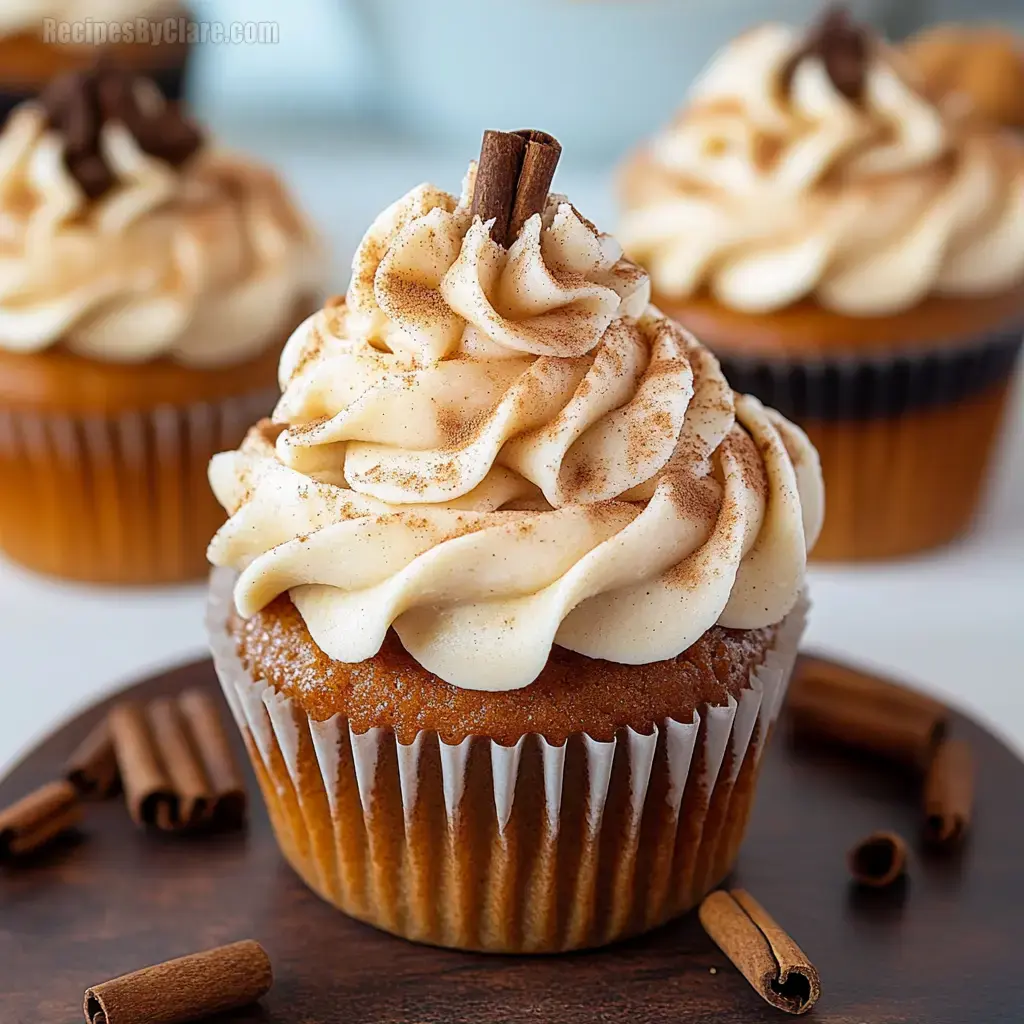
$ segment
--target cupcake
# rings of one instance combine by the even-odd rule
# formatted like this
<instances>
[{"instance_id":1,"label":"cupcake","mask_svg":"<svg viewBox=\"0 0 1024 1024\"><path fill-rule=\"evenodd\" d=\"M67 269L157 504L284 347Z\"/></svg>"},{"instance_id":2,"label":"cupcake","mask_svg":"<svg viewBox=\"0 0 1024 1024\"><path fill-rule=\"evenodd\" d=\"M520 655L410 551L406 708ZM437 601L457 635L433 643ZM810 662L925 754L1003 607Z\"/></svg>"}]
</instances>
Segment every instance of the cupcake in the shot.
<instances>
[{"instance_id":1,"label":"cupcake","mask_svg":"<svg viewBox=\"0 0 1024 1024\"><path fill-rule=\"evenodd\" d=\"M245 159L218 153L148 81L105 66L57 80L40 99L15 111L0 136L0 548L13 559L37 571L93 582L150 583L197 578L207 572L204 551L223 516L206 483L206 466L214 452L240 442L253 418L270 413L278 396L276 368L285 340L319 303L319 255L311 233L272 173Z\"/></svg>"},{"instance_id":2,"label":"cupcake","mask_svg":"<svg viewBox=\"0 0 1024 1024\"><path fill-rule=\"evenodd\" d=\"M823 493L816 453L801 431L751 397L734 395L712 354L649 304L648 278L562 196L548 194L558 146L540 133L487 133L479 164L470 167L461 198L422 184L378 215L356 251L349 291L306 321L289 340L281 362L282 397L273 417L254 426L241 448L212 460L210 482L230 517L213 540L209 625L217 672L247 744L283 854L314 892L353 917L409 939L456 948L535 954L602 945L650 929L686 911L729 872L743 836L765 745L783 698L803 624L805 560L822 522Z\"/></svg>"},{"instance_id":3,"label":"cupcake","mask_svg":"<svg viewBox=\"0 0 1024 1024\"><path fill-rule=\"evenodd\" d=\"M991 124L1024 132L1024 37L998 26L973 26L943 23L920 33L906 43L905 53L918 72L928 95L941 102L959 105L963 114L972 114Z\"/></svg>"},{"instance_id":4,"label":"cupcake","mask_svg":"<svg viewBox=\"0 0 1024 1024\"><path fill-rule=\"evenodd\" d=\"M717 353L734 388L751 391L803 426L821 454L830 512L815 555L828 559L870 559L903 555L947 542L965 530L976 510L999 429L1024 328L1024 148L1013 137L971 120L958 120L919 93L900 54L835 12L805 36L787 27L768 24L738 39L721 53L695 85L687 109L624 168L621 237L627 252L650 271L655 303L695 332Z\"/></svg>"},{"instance_id":5,"label":"cupcake","mask_svg":"<svg viewBox=\"0 0 1024 1024\"><path fill-rule=\"evenodd\" d=\"M190 47L189 34L195 30L184 7L175 0L20 0L7 1L0 8L0 124L17 105L38 95L53 78L65 73L88 68L100 52L113 56L120 65L151 78L171 101L181 99Z\"/></svg>"}]
</instances>

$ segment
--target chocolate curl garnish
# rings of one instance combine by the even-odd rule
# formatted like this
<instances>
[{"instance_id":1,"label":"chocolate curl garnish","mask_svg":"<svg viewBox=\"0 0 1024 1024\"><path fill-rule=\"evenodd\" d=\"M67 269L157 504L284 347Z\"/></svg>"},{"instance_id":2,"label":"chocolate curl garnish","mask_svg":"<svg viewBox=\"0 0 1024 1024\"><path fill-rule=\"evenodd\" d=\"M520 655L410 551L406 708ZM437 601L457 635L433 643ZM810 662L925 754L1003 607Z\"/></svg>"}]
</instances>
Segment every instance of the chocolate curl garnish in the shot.
<instances>
[{"instance_id":1,"label":"chocolate curl garnish","mask_svg":"<svg viewBox=\"0 0 1024 1024\"><path fill-rule=\"evenodd\" d=\"M195 126L182 115L179 108L161 99L155 86L134 74L114 66L106 58L100 58L91 69L64 74L49 85L39 99L49 127L63 136L67 169L89 199L97 199L116 185L116 177L104 158L101 145L101 129L106 122L120 122L129 131L143 151L176 167L188 160L202 145L202 136ZM139 97L149 85L153 102L148 104Z\"/></svg>"},{"instance_id":2,"label":"chocolate curl garnish","mask_svg":"<svg viewBox=\"0 0 1024 1024\"><path fill-rule=\"evenodd\" d=\"M128 701L116 707L110 714L110 726L129 811L136 824L166 831L189 830L202 826L237 828L245 822L246 796L239 769L213 700L198 691L189 691L177 697L158 698L143 707Z\"/></svg>"},{"instance_id":3,"label":"chocolate curl garnish","mask_svg":"<svg viewBox=\"0 0 1024 1024\"><path fill-rule=\"evenodd\" d=\"M119 788L120 780L114 749L107 720L103 719L86 737L69 758L65 767L65 777L76 789L82 798L102 800L114 795Z\"/></svg>"},{"instance_id":4,"label":"chocolate curl garnish","mask_svg":"<svg viewBox=\"0 0 1024 1024\"><path fill-rule=\"evenodd\" d=\"M784 74L787 91L800 62L809 57L816 57L821 60L835 88L851 101L858 102L863 98L870 56L870 36L868 30L857 23L843 5L830 6L809 31L803 45L791 59Z\"/></svg>"},{"instance_id":5,"label":"chocolate curl garnish","mask_svg":"<svg viewBox=\"0 0 1024 1024\"><path fill-rule=\"evenodd\" d=\"M4 810L0 810L0 861L22 857L45 846L57 837L78 825L83 815L77 792L72 784L64 780L45 785Z\"/></svg>"},{"instance_id":6,"label":"chocolate curl garnish","mask_svg":"<svg viewBox=\"0 0 1024 1024\"><path fill-rule=\"evenodd\" d=\"M896 882L905 872L907 856L906 842L897 834L890 832L876 832L857 843L850 851L848 857L848 865L852 877L858 884L873 888L884 888Z\"/></svg>"},{"instance_id":7,"label":"chocolate curl garnish","mask_svg":"<svg viewBox=\"0 0 1024 1024\"><path fill-rule=\"evenodd\" d=\"M272 965L264 949L255 941L247 940L152 966L92 987L85 992L83 1009L87 1024L183 1024L250 1005L267 993L273 982Z\"/></svg>"},{"instance_id":8,"label":"chocolate curl garnish","mask_svg":"<svg viewBox=\"0 0 1024 1024\"><path fill-rule=\"evenodd\" d=\"M776 1008L797 1015L808 1012L820 996L821 990L818 972L803 952L752 896L741 890L714 892L705 899L699 909L699 919L706 932L763 998Z\"/></svg>"},{"instance_id":9,"label":"chocolate curl garnish","mask_svg":"<svg viewBox=\"0 0 1024 1024\"><path fill-rule=\"evenodd\" d=\"M525 222L532 216L543 211L560 156L561 146L552 136L535 130L525 129L514 132L485 131L482 143L471 209L472 216L478 216L485 222L494 220L490 235L496 243L506 248L514 241Z\"/></svg>"},{"instance_id":10,"label":"chocolate curl garnish","mask_svg":"<svg viewBox=\"0 0 1024 1024\"><path fill-rule=\"evenodd\" d=\"M973 808L975 771L972 751L968 744L959 740L948 740L939 745L927 774L924 788L925 838L932 846L951 847L961 842L969 828Z\"/></svg>"}]
</instances>

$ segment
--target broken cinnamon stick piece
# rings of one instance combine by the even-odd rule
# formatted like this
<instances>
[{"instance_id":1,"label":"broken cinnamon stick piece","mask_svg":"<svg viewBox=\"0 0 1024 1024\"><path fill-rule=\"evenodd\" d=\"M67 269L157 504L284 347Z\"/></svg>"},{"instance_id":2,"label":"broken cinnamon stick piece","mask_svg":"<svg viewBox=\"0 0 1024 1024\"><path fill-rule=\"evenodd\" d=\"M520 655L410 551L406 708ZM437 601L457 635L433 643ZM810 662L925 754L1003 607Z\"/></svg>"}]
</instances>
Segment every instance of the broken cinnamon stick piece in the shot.
<instances>
[{"instance_id":1,"label":"broken cinnamon stick piece","mask_svg":"<svg viewBox=\"0 0 1024 1024\"><path fill-rule=\"evenodd\" d=\"M212 818L215 825L226 828L241 828L246 816L247 797L241 771L214 701L208 694L200 690L188 690L179 697L179 706L204 769L214 801Z\"/></svg>"},{"instance_id":2,"label":"broken cinnamon stick piece","mask_svg":"<svg viewBox=\"0 0 1024 1024\"><path fill-rule=\"evenodd\" d=\"M86 737L71 755L66 764L66 777L75 787L82 798L102 800L114 795L119 787L120 781L116 758L107 720L103 719Z\"/></svg>"},{"instance_id":3,"label":"broken cinnamon stick piece","mask_svg":"<svg viewBox=\"0 0 1024 1024\"><path fill-rule=\"evenodd\" d=\"M509 225L515 201L518 182L528 141L520 134L487 130L484 134L478 164L470 216L479 216L485 223L493 219L494 223L491 229L491 237L499 245L506 248L509 240Z\"/></svg>"},{"instance_id":4,"label":"broken cinnamon stick piece","mask_svg":"<svg viewBox=\"0 0 1024 1024\"><path fill-rule=\"evenodd\" d=\"M820 996L821 989L818 972L793 940L789 937L756 900L743 890L724 891L720 890L706 897L699 909L699 919L706 932L765 1000L777 1008L798 1016L808 1012Z\"/></svg>"},{"instance_id":5,"label":"broken cinnamon stick piece","mask_svg":"<svg viewBox=\"0 0 1024 1024\"><path fill-rule=\"evenodd\" d=\"M87 1024L181 1024L249 1005L265 995L272 985L273 977L270 961L264 949L255 941L247 940L149 967L90 988L84 995L84 1012Z\"/></svg>"},{"instance_id":6,"label":"broken cinnamon stick piece","mask_svg":"<svg viewBox=\"0 0 1024 1024\"><path fill-rule=\"evenodd\" d=\"M170 780L162 763L142 709L134 701L126 701L115 706L109 716L110 731L124 788L125 798L131 817L138 826L171 828L178 820L177 800Z\"/></svg>"},{"instance_id":7,"label":"broken cinnamon stick piece","mask_svg":"<svg viewBox=\"0 0 1024 1024\"><path fill-rule=\"evenodd\" d=\"M193 827L205 819L212 806L212 800L202 766L186 732L185 723L175 700L168 698L157 698L146 707L146 715L158 756L164 767L175 796L178 810L177 821L157 820L158 826L164 830L178 826L185 828Z\"/></svg>"},{"instance_id":8,"label":"broken cinnamon stick piece","mask_svg":"<svg viewBox=\"0 0 1024 1024\"><path fill-rule=\"evenodd\" d=\"M876 832L862 840L850 850L848 857L849 870L853 878L858 884L874 888L883 888L892 884L905 873L907 854L906 842L897 834L890 832Z\"/></svg>"},{"instance_id":9,"label":"broken cinnamon stick piece","mask_svg":"<svg viewBox=\"0 0 1024 1024\"><path fill-rule=\"evenodd\" d=\"M787 700L794 736L835 743L900 762L922 770L929 764L936 746L944 735L948 722L948 709L939 701L862 670L824 658L803 655L800 659Z\"/></svg>"},{"instance_id":10,"label":"broken cinnamon stick piece","mask_svg":"<svg viewBox=\"0 0 1024 1024\"><path fill-rule=\"evenodd\" d=\"M519 234L523 226L530 217L543 212L561 153L561 146L553 136L539 131L526 129L516 133L526 139L526 150L523 158L508 230L508 238L513 241Z\"/></svg>"},{"instance_id":11,"label":"broken cinnamon stick piece","mask_svg":"<svg viewBox=\"0 0 1024 1024\"><path fill-rule=\"evenodd\" d=\"M34 852L81 822L82 812L75 787L68 781L59 781L45 785L4 810L0 811L0 860L15 858Z\"/></svg>"},{"instance_id":12,"label":"broken cinnamon stick piece","mask_svg":"<svg viewBox=\"0 0 1024 1024\"><path fill-rule=\"evenodd\" d=\"M974 787L975 771L972 750L963 740L945 740L937 749L927 774L924 788L925 838L930 844L938 846L953 846L962 840L969 828L974 800Z\"/></svg>"}]
</instances>

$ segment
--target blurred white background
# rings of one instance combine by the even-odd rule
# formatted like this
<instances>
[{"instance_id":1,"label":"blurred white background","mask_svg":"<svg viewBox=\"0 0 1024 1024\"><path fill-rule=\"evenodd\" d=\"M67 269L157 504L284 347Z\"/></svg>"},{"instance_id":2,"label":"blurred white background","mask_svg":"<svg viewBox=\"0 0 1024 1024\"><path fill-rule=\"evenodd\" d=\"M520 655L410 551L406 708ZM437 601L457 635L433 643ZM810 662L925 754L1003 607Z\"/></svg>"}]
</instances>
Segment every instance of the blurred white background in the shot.
<instances>
[{"instance_id":1,"label":"blurred white background","mask_svg":"<svg viewBox=\"0 0 1024 1024\"><path fill-rule=\"evenodd\" d=\"M806 19L815 0L347 0L195 0L197 18L279 22L281 39L275 46L215 46L197 54L191 93L200 113L224 141L278 165L330 244L333 289L344 289L351 252L377 211L423 179L456 191L483 127L539 126L560 135L567 146L555 185L606 230L615 226L612 174L615 154L665 119L714 45L765 14ZM991 496L975 534L947 551L887 566L814 569L809 644L887 670L968 710L1024 753L1024 391L1019 390ZM0 561L0 647L3 658L0 770L72 711L145 673L204 653L203 586L123 591L73 586L34 578ZM1023 0L864 0L859 8L900 33L937 17L1015 18L1024 31ZM538 46L556 27L558 45ZM605 27L588 35L589 18Z\"/></svg>"}]
</instances>

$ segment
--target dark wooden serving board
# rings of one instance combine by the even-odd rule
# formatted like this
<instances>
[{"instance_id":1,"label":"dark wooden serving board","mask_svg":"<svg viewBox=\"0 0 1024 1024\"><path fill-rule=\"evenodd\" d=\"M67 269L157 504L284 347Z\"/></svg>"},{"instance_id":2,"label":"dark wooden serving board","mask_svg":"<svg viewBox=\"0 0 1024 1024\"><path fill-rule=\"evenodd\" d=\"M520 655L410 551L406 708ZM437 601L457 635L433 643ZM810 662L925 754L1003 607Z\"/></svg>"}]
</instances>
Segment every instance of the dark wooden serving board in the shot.
<instances>
[{"instance_id":1,"label":"dark wooden serving board","mask_svg":"<svg viewBox=\"0 0 1024 1024\"><path fill-rule=\"evenodd\" d=\"M251 774L253 812L248 834L186 839L140 834L131 826L119 801L90 807L81 840L62 844L32 864L0 870L0 1023L5 1024L70 1024L81 1019L81 995L87 986L148 964L242 938L255 937L269 950L278 980L262 1005L216 1020L270 1024L417 1024L627 1021L631 1024L750 1024L787 1019L759 999L708 940L693 916L646 937L605 951L534 959L468 955L409 944L348 919L308 892L279 856ZM1010 1024L1024 1019L1024 766L1000 742L971 722L957 717L954 730L973 744L980 765L977 819L969 846L952 860L914 857L906 884L882 893L861 893L847 884L844 853L857 838L882 827L916 838L918 817L915 788L891 771L829 755L792 751L781 730L768 756L752 825L735 881L753 892L801 944L821 971L824 995L809 1019L830 1024ZM0 806L58 774L64 758L104 711L99 705L49 738L0 784ZM143 698L189 685L216 686L210 662L199 662L139 684L133 692Z\"/></svg>"}]
</instances>

